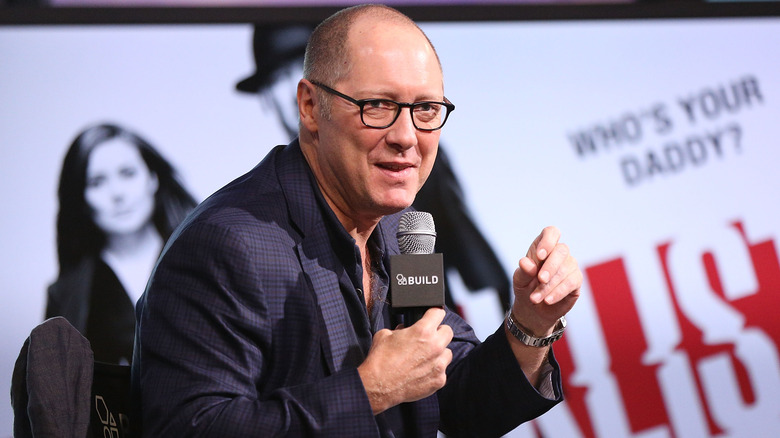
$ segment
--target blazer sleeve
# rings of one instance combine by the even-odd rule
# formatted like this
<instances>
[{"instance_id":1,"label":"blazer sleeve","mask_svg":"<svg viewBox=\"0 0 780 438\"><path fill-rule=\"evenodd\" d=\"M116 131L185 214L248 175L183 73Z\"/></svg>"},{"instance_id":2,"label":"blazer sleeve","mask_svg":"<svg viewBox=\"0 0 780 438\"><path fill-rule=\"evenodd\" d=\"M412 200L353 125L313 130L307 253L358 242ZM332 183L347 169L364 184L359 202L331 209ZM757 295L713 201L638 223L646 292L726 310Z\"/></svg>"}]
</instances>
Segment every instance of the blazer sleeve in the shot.
<instances>
[{"instance_id":1,"label":"blazer sleeve","mask_svg":"<svg viewBox=\"0 0 780 438\"><path fill-rule=\"evenodd\" d=\"M451 347L454 359L449 368L447 384L437 393L440 407L440 430L450 437L500 437L523 423L541 415L563 400L560 369L551 351L548 359L553 367L552 382L556 398L551 400L541 395L526 378L513 353L502 326L482 343L475 346L467 341L472 332L459 330L457 321L446 321L453 326L455 336Z\"/></svg>"},{"instance_id":2,"label":"blazer sleeve","mask_svg":"<svg viewBox=\"0 0 780 438\"><path fill-rule=\"evenodd\" d=\"M246 220L248 225L221 225L213 221L191 224L168 245L154 273L146 294L139 304L134 379L140 398L144 436L208 437L277 436L378 436L378 431L369 402L356 368L349 368L327 375L321 352L322 321L314 295L306 283L288 236L277 231L252 229L270 225ZM263 233L263 244L257 238L257 232Z\"/></svg>"}]
</instances>

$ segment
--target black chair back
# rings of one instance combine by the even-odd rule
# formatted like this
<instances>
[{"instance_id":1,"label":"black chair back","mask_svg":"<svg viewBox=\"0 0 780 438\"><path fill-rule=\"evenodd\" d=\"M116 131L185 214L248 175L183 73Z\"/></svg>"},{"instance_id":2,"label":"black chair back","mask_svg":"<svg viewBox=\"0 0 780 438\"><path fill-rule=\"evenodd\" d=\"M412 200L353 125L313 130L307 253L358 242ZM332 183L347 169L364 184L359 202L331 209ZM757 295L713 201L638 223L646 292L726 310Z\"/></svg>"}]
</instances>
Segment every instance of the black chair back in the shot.
<instances>
[{"instance_id":1,"label":"black chair back","mask_svg":"<svg viewBox=\"0 0 780 438\"><path fill-rule=\"evenodd\" d=\"M22 347L13 372L11 391L11 402L14 412L14 438L56 437L69 438L131 438L140 436L131 420L132 401L131 397L130 366L109 364L95 361L89 342L63 317L53 317L35 327Z\"/></svg>"}]
</instances>

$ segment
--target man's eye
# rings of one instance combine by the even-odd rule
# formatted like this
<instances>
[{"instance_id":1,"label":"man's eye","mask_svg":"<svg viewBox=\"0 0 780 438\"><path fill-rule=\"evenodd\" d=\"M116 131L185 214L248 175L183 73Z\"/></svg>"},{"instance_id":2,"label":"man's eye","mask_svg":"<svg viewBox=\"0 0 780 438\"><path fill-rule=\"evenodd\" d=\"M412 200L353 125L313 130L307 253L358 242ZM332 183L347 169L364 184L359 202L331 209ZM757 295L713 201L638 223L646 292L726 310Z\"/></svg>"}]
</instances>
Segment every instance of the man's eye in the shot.
<instances>
[{"instance_id":1,"label":"man's eye","mask_svg":"<svg viewBox=\"0 0 780 438\"><path fill-rule=\"evenodd\" d=\"M425 112L429 112L433 111L433 107L434 106L429 103L421 103L416 106L416 110L418 111Z\"/></svg>"},{"instance_id":2,"label":"man's eye","mask_svg":"<svg viewBox=\"0 0 780 438\"><path fill-rule=\"evenodd\" d=\"M367 101L366 106L372 109L393 109L394 106L393 103L386 100L377 99L375 100L371 100Z\"/></svg>"},{"instance_id":3,"label":"man's eye","mask_svg":"<svg viewBox=\"0 0 780 438\"><path fill-rule=\"evenodd\" d=\"M419 121L426 122L430 122L438 118L441 112L442 107L440 104L425 102L417 104L414 108L414 114L415 118Z\"/></svg>"}]
</instances>

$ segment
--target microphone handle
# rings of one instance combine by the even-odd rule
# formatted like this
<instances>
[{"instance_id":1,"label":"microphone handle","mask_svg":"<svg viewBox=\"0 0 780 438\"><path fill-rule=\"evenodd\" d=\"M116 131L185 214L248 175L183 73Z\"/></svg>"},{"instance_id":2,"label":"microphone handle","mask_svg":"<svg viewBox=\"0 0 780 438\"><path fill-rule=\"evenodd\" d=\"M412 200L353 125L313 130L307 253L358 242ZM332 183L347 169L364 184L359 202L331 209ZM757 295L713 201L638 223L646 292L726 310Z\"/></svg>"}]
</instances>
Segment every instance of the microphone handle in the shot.
<instances>
[{"instance_id":1,"label":"microphone handle","mask_svg":"<svg viewBox=\"0 0 780 438\"><path fill-rule=\"evenodd\" d=\"M425 313L430 307L407 307L409 308L404 308L401 312L403 319L403 323L405 327L409 327L421 319Z\"/></svg>"}]
</instances>

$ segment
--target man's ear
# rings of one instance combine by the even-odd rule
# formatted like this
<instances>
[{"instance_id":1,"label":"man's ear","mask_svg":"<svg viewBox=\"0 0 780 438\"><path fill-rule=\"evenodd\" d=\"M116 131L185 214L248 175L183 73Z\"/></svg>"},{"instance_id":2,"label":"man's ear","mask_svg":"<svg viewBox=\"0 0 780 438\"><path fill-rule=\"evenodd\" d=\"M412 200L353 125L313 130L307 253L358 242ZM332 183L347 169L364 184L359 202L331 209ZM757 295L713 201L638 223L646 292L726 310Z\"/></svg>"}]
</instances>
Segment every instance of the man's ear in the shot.
<instances>
[{"instance_id":1,"label":"man's ear","mask_svg":"<svg viewBox=\"0 0 780 438\"><path fill-rule=\"evenodd\" d=\"M311 133L316 133L319 117L319 104L317 101L317 96L314 90L315 87L312 83L305 79L301 79L298 84L297 91L297 96L299 115L302 127Z\"/></svg>"}]
</instances>

